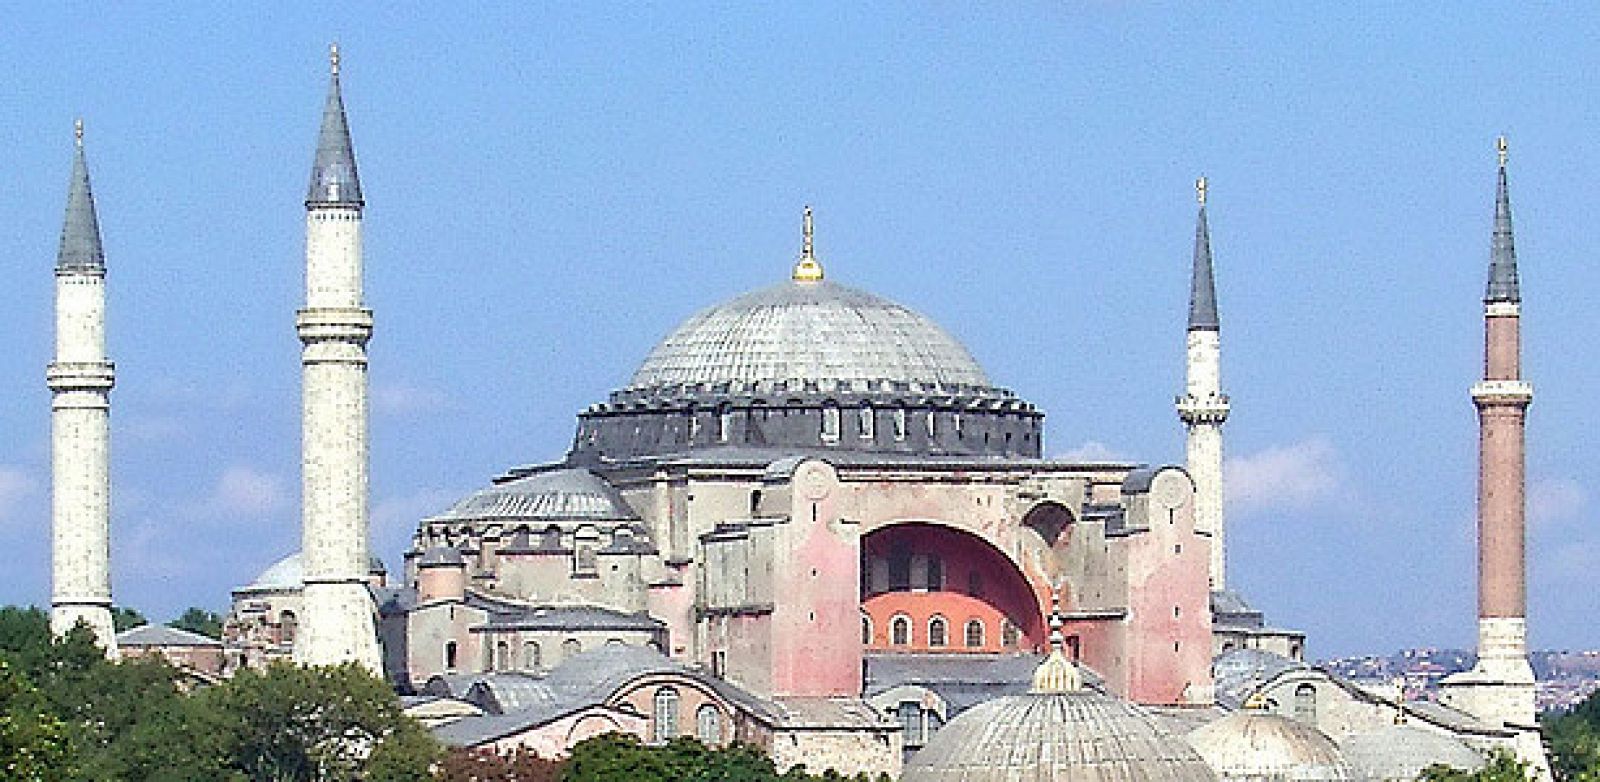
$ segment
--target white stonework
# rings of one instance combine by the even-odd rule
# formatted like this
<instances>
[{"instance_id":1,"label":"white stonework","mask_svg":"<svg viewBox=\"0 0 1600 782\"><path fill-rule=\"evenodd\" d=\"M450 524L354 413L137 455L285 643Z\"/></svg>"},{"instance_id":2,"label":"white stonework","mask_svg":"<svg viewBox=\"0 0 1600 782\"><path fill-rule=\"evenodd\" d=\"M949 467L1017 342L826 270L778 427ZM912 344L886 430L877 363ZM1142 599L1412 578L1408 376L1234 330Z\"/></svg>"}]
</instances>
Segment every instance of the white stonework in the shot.
<instances>
[{"instance_id":1,"label":"white stonework","mask_svg":"<svg viewBox=\"0 0 1600 782\"><path fill-rule=\"evenodd\" d=\"M1225 536L1222 462L1223 454L1222 427L1230 410L1228 398L1221 392L1220 371L1220 339L1218 331L1209 329L1190 329L1187 334L1186 393L1176 401L1178 412L1187 429L1186 450L1186 467L1195 485L1195 519L1196 531L1211 537L1210 588L1217 592L1225 588Z\"/></svg>"},{"instance_id":2,"label":"white stonework","mask_svg":"<svg viewBox=\"0 0 1600 782\"><path fill-rule=\"evenodd\" d=\"M297 314L297 330L303 345L303 546L305 587L298 634L295 640L295 660L305 665L327 665L354 661L380 674L381 663L368 584L368 412L366 344L372 329L372 313L362 306L361 213L359 205L310 205L307 217L306 307Z\"/></svg>"},{"instance_id":3,"label":"white stonework","mask_svg":"<svg viewBox=\"0 0 1600 782\"><path fill-rule=\"evenodd\" d=\"M52 393L52 631L60 636L82 621L94 632L97 641L113 659L117 652L111 609L111 589L109 559L109 394L114 382L114 370L106 355L104 269L61 269L56 275L56 359L48 366L47 381Z\"/></svg>"}]
</instances>

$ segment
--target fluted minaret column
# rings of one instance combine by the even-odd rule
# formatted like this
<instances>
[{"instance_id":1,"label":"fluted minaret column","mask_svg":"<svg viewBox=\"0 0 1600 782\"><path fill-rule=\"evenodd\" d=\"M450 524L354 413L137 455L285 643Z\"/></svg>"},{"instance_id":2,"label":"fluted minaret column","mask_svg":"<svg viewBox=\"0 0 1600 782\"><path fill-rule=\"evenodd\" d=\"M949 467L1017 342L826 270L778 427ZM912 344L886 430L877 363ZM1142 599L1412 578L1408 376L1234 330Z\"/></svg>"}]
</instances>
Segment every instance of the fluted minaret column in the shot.
<instances>
[{"instance_id":1,"label":"fluted minaret column","mask_svg":"<svg viewBox=\"0 0 1600 782\"><path fill-rule=\"evenodd\" d=\"M1222 591L1225 587L1225 542L1222 463L1223 453L1222 428L1230 409L1228 397L1222 393L1220 377L1220 338L1213 269L1206 213L1206 179L1200 178L1196 184L1199 209L1197 220L1186 344L1186 392L1177 399L1177 412L1186 427L1186 467L1196 487L1195 508L1195 530L1209 535L1211 544L1209 578L1211 591Z\"/></svg>"},{"instance_id":2,"label":"fluted minaret column","mask_svg":"<svg viewBox=\"0 0 1600 782\"><path fill-rule=\"evenodd\" d=\"M331 80L307 200L306 307L298 312L297 329L302 345L303 386L303 605L294 657L301 664L322 665L357 662L378 673L381 665L366 577L368 566L368 417L366 345L372 330L372 313L363 305L361 227L363 200L340 90L338 49L331 49Z\"/></svg>"},{"instance_id":3,"label":"fluted minaret column","mask_svg":"<svg viewBox=\"0 0 1600 782\"><path fill-rule=\"evenodd\" d=\"M114 369L107 357L105 333L105 262L83 146L82 121L75 126L76 150L56 270L56 327L55 360L48 366L47 381L52 393L52 631L60 636L82 621L110 657L116 657L117 649L112 615L109 542L109 395L114 383Z\"/></svg>"}]
</instances>

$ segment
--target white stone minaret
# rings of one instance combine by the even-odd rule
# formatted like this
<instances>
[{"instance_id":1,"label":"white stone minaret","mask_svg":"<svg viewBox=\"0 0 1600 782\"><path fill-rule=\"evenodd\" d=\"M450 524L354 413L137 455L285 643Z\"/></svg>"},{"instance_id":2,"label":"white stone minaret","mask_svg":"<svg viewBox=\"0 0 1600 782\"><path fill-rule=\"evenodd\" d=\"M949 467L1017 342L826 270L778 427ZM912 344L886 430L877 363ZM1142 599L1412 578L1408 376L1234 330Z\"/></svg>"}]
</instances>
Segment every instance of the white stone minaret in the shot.
<instances>
[{"instance_id":1,"label":"white stone minaret","mask_svg":"<svg viewBox=\"0 0 1600 782\"><path fill-rule=\"evenodd\" d=\"M1222 428L1230 409L1228 397L1221 391L1219 325L1206 210L1206 180L1202 177L1196 184L1199 205L1193 261L1189 318L1187 330L1186 392L1177 399L1177 413L1187 428L1186 465L1196 487L1195 510L1196 530L1211 537L1209 581L1212 592L1225 590L1225 550L1222 460Z\"/></svg>"},{"instance_id":2,"label":"white stone minaret","mask_svg":"<svg viewBox=\"0 0 1600 782\"><path fill-rule=\"evenodd\" d=\"M297 313L297 331L303 346L302 470L303 474L303 607L295 647L295 660L306 665L329 665L356 661L377 674L382 670L373 617L374 605L368 590L368 414L366 345L372 330L372 313L363 305L361 225L364 204L340 90L338 49L330 51L331 80L307 198L306 306Z\"/></svg>"},{"instance_id":3,"label":"white stone minaret","mask_svg":"<svg viewBox=\"0 0 1600 782\"><path fill-rule=\"evenodd\" d=\"M109 395L114 383L114 369L107 357L105 333L105 263L83 146L82 121L75 126L76 150L56 270L56 330L55 359L47 368L47 381L52 393L52 631L60 636L82 622L92 631L108 657L118 654L112 617L109 542Z\"/></svg>"}]
</instances>

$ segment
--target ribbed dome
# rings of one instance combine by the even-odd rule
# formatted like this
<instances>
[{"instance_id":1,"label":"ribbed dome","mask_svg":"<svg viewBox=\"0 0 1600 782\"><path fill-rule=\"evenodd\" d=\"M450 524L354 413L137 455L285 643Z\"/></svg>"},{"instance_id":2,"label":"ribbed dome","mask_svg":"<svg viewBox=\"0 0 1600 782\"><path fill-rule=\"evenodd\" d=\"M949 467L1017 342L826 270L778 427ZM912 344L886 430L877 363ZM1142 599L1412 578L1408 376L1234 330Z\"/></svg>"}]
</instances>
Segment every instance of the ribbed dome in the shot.
<instances>
[{"instance_id":1,"label":"ribbed dome","mask_svg":"<svg viewBox=\"0 0 1600 782\"><path fill-rule=\"evenodd\" d=\"M1164 731L1149 715L1135 705L1093 691L1084 690L1068 693L1009 696L987 701L966 710L932 736L928 744L908 761L901 782L1062 782L1066 780L1116 780L1120 782L1210 780L1216 778L1204 761L1182 740Z\"/></svg>"},{"instance_id":2,"label":"ribbed dome","mask_svg":"<svg viewBox=\"0 0 1600 782\"><path fill-rule=\"evenodd\" d=\"M1377 730L1351 736L1342 743L1343 753L1356 773L1362 778L1379 782L1417 779L1421 771L1431 765L1440 764L1469 772L1481 769L1485 763L1484 758L1459 740L1439 732L1411 725L1390 725Z\"/></svg>"},{"instance_id":3,"label":"ribbed dome","mask_svg":"<svg viewBox=\"0 0 1600 782\"><path fill-rule=\"evenodd\" d=\"M484 521L529 520L540 521L627 520L636 519L637 515L610 484L585 469L559 469L530 475L495 484L470 494L430 521Z\"/></svg>"},{"instance_id":4,"label":"ribbed dome","mask_svg":"<svg viewBox=\"0 0 1600 782\"><path fill-rule=\"evenodd\" d=\"M1188 741L1222 779L1256 782L1343 782L1356 778L1335 742L1315 727L1277 714L1246 708L1189 733Z\"/></svg>"},{"instance_id":5,"label":"ribbed dome","mask_svg":"<svg viewBox=\"0 0 1600 782\"><path fill-rule=\"evenodd\" d=\"M303 558L301 552L296 552L279 560L264 570L248 585L240 591L270 591L297 590L303 588ZM369 557L369 574L386 573L386 569L380 558L374 555Z\"/></svg>"},{"instance_id":6,"label":"ribbed dome","mask_svg":"<svg viewBox=\"0 0 1600 782\"><path fill-rule=\"evenodd\" d=\"M934 322L908 308L876 296L827 281L789 282L750 293L694 314L655 347L632 378L630 390L682 385L751 384L810 381L842 387L886 381L949 388L988 387L990 381L966 349Z\"/></svg>"}]
</instances>

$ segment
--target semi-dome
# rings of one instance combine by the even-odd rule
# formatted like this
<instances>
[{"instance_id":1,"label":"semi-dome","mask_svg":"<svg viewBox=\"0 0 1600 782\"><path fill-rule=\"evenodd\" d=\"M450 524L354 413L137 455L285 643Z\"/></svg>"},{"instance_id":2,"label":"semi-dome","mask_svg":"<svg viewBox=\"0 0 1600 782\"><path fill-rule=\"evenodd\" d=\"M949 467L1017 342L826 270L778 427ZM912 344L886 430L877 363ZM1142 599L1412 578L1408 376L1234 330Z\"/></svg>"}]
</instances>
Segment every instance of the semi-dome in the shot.
<instances>
[{"instance_id":1,"label":"semi-dome","mask_svg":"<svg viewBox=\"0 0 1600 782\"><path fill-rule=\"evenodd\" d=\"M303 557L301 552L295 552L275 562L263 571L249 584L238 591L289 591L298 590L303 587ZM369 575L386 574L386 568L380 558L373 555L368 557Z\"/></svg>"},{"instance_id":2,"label":"semi-dome","mask_svg":"<svg viewBox=\"0 0 1600 782\"><path fill-rule=\"evenodd\" d=\"M1485 758L1454 736L1408 724L1398 724L1351 736L1340 744L1344 755L1358 776L1376 782L1414 781L1426 767L1438 764L1469 772L1477 771L1485 765Z\"/></svg>"},{"instance_id":3,"label":"semi-dome","mask_svg":"<svg viewBox=\"0 0 1600 782\"><path fill-rule=\"evenodd\" d=\"M778 383L813 384L846 389L887 383L948 390L990 387L987 376L966 348L933 321L904 306L872 294L827 281L792 281L748 293L695 314L659 342L635 373L628 389L639 390L683 386L770 386Z\"/></svg>"},{"instance_id":4,"label":"semi-dome","mask_svg":"<svg viewBox=\"0 0 1600 782\"><path fill-rule=\"evenodd\" d=\"M613 521L638 519L637 515L612 485L586 469L567 468L514 476L468 495L444 512L427 520L433 522L468 521L494 521L505 522L528 521Z\"/></svg>"},{"instance_id":5,"label":"semi-dome","mask_svg":"<svg viewBox=\"0 0 1600 782\"><path fill-rule=\"evenodd\" d=\"M1262 710L1248 708L1196 729L1188 735L1188 741L1222 779L1255 782L1344 782L1356 778L1336 743L1314 726Z\"/></svg>"}]
</instances>

